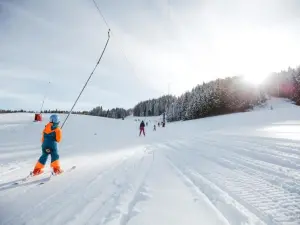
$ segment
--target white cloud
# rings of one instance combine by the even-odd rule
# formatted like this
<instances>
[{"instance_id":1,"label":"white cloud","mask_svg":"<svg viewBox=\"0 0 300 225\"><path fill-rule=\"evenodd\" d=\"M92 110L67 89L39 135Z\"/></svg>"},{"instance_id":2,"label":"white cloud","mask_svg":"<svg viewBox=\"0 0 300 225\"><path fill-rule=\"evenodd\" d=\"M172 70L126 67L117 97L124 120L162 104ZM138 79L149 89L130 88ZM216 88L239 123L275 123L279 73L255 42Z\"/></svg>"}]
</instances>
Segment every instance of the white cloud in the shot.
<instances>
[{"instance_id":1,"label":"white cloud","mask_svg":"<svg viewBox=\"0 0 300 225\"><path fill-rule=\"evenodd\" d=\"M270 72L298 65L297 53L300 49L298 41L300 20L300 3L296 0L271 0L259 1L233 0L227 1L191 0L182 2L178 0L144 1L133 0L119 3L96 0L112 29L112 36L106 52L101 62L83 96L78 107L87 109L100 104L107 108L119 106L131 107L139 101L166 94L168 90L168 83L171 83L171 93L179 94L202 82L217 78L239 74L262 76ZM92 1L39 1L1 0L0 5L0 87L2 91L1 105L12 107L34 106L36 101L44 95L47 84L51 80L49 99L45 107L62 108L66 109L74 101L95 64L107 39L107 28L98 13ZM18 100L18 96L26 96L26 102Z\"/></svg>"}]
</instances>

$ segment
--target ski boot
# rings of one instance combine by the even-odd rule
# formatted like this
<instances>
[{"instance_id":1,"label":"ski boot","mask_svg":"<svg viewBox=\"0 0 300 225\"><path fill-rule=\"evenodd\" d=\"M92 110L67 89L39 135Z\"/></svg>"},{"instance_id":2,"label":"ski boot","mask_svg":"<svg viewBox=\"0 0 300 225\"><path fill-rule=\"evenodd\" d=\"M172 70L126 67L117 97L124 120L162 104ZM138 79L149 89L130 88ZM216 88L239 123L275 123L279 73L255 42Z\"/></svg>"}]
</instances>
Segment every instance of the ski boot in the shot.
<instances>
[{"instance_id":1,"label":"ski boot","mask_svg":"<svg viewBox=\"0 0 300 225\"><path fill-rule=\"evenodd\" d=\"M54 175L58 175L64 172L63 171L61 168L53 168L53 173Z\"/></svg>"},{"instance_id":2,"label":"ski boot","mask_svg":"<svg viewBox=\"0 0 300 225\"><path fill-rule=\"evenodd\" d=\"M53 170L52 174L54 175L58 175L62 173L63 171L60 167L59 160L57 160L51 163L51 168L52 166Z\"/></svg>"},{"instance_id":3,"label":"ski boot","mask_svg":"<svg viewBox=\"0 0 300 225\"><path fill-rule=\"evenodd\" d=\"M43 173L43 171L44 165L39 162L37 162L33 171L32 173L31 171L31 175L33 176L36 176Z\"/></svg>"}]
</instances>

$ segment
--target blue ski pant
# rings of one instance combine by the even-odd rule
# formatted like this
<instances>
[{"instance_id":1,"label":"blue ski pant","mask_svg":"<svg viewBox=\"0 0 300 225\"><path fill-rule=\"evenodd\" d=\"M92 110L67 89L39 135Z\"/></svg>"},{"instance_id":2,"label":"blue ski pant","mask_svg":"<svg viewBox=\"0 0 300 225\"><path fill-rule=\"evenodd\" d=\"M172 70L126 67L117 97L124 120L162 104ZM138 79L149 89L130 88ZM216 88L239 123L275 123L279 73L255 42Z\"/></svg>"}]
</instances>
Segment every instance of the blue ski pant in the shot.
<instances>
[{"instance_id":1,"label":"blue ski pant","mask_svg":"<svg viewBox=\"0 0 300 225\"><path fill-rule=\"evenodd\" d=\"M42 154L38 161L42 164L45 165L47 161L49 155L51 155L51 163L52 163L57 160L59 159L59 157L58 153L57 148L47 148L43 146L42 149Z\"/></svg>"}]
</instances>

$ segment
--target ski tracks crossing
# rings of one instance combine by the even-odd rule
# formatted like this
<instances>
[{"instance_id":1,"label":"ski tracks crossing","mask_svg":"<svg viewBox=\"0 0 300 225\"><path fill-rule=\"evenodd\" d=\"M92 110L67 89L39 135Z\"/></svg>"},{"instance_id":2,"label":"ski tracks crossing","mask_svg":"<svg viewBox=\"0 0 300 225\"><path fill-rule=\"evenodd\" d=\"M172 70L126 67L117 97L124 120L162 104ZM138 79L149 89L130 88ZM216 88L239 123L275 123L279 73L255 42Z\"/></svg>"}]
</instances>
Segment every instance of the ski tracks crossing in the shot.
<instances>
[{"instance_id":1,"label":"ski tracks crossing","mask_svg":"<svg viewBox=\"0 0 300 225\"><path fill-rule=\"evenodd\" d=\"M208 197L213 204L226 218L232 224L270 224L298 225L300 220L300 190L299 161L300 151L295 148L299 143L292 143L290 146L288 140L280 139L232 136L228 135L215 137L210 135L164 143L164 153L174 168L186 179Z\"/></svg>"}]
</instances>

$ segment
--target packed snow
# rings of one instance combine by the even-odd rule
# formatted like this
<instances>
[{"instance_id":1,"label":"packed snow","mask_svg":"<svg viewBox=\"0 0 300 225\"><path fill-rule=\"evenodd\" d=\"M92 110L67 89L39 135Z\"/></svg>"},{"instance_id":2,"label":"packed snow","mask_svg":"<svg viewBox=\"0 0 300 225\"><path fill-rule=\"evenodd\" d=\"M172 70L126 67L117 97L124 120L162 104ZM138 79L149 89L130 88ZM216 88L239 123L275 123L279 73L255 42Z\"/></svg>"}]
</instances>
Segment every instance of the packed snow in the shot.
<instances>
[{"instance_id":1,"label":"packed snow","mask_svg":"<svg viewBox=\"0 0 300 225\"><path fill-rule=\"evenodd\" d=\"M41 133L49 115L43 114L44 122L32 122L33 114L0 114L0 225L37 224L51 224L78 225L85 224L130 225L220 225L224 224L241 225L251 225L276 224L293 225L300 224L300 108L283 99L272 99L263 107L253 111L183 122L169 123L153 132L153 126L161 118L142 118L128 117L123 120L119 120L88 116L72 115L63 129L63 141L59 146L61 165L67 171L61 175L50 178L49 158L45 173L17 185L13 183L27 176L34 166L41 152ZM149 122L146 131L146 137L138 135L139 120L144 119ZM75 164L77 169L68 171Z\"/></svg>"}]
</instances>

